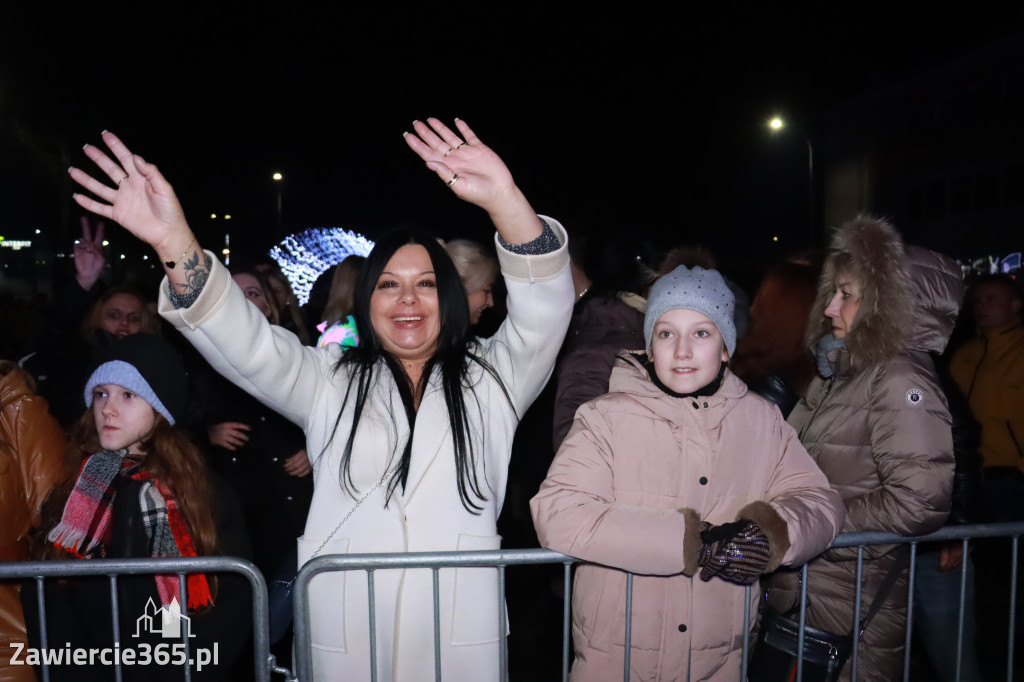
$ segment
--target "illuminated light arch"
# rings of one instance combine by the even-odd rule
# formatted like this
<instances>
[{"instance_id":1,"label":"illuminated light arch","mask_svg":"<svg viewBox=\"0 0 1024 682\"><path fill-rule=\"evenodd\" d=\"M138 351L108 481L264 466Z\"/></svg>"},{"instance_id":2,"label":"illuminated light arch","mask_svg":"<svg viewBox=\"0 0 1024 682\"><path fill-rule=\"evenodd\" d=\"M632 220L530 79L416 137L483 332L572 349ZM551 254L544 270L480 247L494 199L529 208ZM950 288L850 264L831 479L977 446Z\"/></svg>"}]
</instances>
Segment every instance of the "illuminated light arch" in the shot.
<instances>
[{"instance_id":1,"label":"illuminated light arch","mask_svg":"<svg viewBox=\"0 0 1024 682\"><path fill-rule=\"evenodd\" d=\"M304 306L308 301L311 288L321 274L351 255L367 256L375 243L360 234L340 228L310 228L302 232L289 235L279 244L270 249L269 254L279 265L291 284L300 306Z\"/></svg>"}]
</instances>

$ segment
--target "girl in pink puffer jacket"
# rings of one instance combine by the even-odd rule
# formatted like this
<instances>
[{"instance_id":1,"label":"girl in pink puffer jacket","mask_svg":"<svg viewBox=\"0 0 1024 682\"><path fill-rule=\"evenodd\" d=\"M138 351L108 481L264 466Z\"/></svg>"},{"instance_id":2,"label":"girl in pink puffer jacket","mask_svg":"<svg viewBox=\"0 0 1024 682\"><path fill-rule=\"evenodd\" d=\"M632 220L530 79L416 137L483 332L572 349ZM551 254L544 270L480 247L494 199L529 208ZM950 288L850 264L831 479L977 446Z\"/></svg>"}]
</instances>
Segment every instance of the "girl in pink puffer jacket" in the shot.
<instances>
[{"instance_id":1,"label":"girl in pink puffer jacket","mask_svg":"<svg viewBox=\"0 0 1024 682\"><path fill-rule=\"evenodd\" d=\"M718 271L681 267L660 279L651 290L644 327L647 351L621 355L610 380L610 393L582 406L531 507L542 545L587 561L576 572L573 600L574 661L571 680L622 680L624 663L626 571L636 573L633 586L630 678L637 680L739 680L743 634L754 622L743 622L745 584L753 584L751 618L756 618L757 578L783 564L800 565L827 548L843 525L844 506L775 406L754 395L728 370L727 362L736 345L732 295Z\"/></svg>"}]
</instances>

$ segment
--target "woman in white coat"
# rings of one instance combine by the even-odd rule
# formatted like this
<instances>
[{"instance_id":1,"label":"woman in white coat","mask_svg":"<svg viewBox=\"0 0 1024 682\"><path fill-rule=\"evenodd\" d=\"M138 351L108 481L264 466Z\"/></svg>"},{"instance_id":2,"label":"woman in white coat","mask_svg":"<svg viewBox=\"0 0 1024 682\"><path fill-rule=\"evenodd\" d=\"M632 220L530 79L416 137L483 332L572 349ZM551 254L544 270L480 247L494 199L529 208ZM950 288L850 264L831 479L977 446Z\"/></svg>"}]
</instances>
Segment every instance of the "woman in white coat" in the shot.
<instances>
[{"instance_id":1,"label":"woman in white coat","mask_svg":"<svg viewBox=\"0 0 1024 682\"><path fill-rule=\"evenodd\" d=\"M486 209L496 227L499 259L508 289L508 318L492 339L468 341L468 305L455 268L436 241L421 232L405 231L384 236L371 253L357 288L355 316L362 342L354 349L303 347L293 334L270 326L211 254L200 250L171 187L155 167L133 154L110 132L102 136L117 162L90 144L84 150L116 186L105 185L77 168L70 171L72 178L100 199L75 194L80 206L116 221L155 249L168 274L160 289L160 311L221 373L304 428L314 469L314 498L299 549L300 565L316 554L497 549L496 519L502 507L511 442L518 420L548 379L569 320L574 299L564 232L557 222L537 217L501 160L460 120L457 134L435 119L416 123L406 142L458 197ZM443 569L440 582L441 666L444 679L498 680L498 602L496 569ZM378 571L375 579L377 673L380 680L434 679L433 614L430 570ZM312 638L316 679L369 680L369 632L365 573L324 573L311 582Z\"/></svg>"}]
</instances>

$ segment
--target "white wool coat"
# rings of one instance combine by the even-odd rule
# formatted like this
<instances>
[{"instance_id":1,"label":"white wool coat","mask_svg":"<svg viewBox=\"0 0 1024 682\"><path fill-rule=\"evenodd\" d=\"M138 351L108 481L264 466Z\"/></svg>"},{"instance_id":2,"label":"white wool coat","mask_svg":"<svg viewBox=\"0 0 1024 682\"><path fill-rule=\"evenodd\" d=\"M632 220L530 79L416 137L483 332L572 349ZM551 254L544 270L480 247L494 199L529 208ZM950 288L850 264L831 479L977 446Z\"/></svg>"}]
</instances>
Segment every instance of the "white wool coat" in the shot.
<instances>
[{"instance_id":1,"label":"white wool coat","mask_svg":"<svg viewBox=\"0 0 1024 682\"><path fill-rule=\"evenodd\" d=\"M340 485L340 461L353 419L347 408L331 440L349 380L347 373L333 371L342 349L335 344L323 349L303 347L293 334L268 324L216 260L203 291L191 308L174 309L161 285L160 312L226 377L303 428L314 471L314 495L304 534L298 541L299 564L306 563L337 528L320 554L415 552L499 549L496 521L502 507L512 440L518 421L549 378L571 315L574 298L564 231L557 221L546 219L562 243L558 251L532 256L515 255L498 245L498 257L508 291L508 317L493 337L480 342L476 351L495 368L511 398L511 405L496 381L475 365L470 369L474 390L465 393L478 474L487 497L480 514L470 514L460 501L448 414L437 373L430 378L419 407L407 485L398 489L385 509L385 485L378 486L339 529L338 524L397 462L410 429L392 374L381 364L356 436L350 468L356 493L347 493ZM444 680L498 680L499 599L497 569L463 568L440 571L441 666ZM432 581L430 569L378 570L375 575L377 671L379 681L434 680ZM317 680L368 680L370 675L367 581L364 572L323 573L312 580L310 598L314 671Z\"/></svg>"}]
</instances>

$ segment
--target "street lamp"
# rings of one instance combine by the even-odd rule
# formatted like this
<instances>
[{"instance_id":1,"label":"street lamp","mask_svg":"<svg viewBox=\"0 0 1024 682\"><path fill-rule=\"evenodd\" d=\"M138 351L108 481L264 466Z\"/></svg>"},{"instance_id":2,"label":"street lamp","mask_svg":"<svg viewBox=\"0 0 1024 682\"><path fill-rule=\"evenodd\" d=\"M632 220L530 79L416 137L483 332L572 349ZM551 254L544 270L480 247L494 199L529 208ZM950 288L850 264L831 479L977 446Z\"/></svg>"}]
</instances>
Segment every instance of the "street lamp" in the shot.
<instances>
[{"instance_id":1,"label":"street lamp","mask_svg":"<svg viewBox=\"0 0 1024 682\"><path fill-rule=\"evenodd\" d=\"M810 139L805 135L801 135L806 143L808 151L808 238L810 247L814 247L814 179L813 148ZM781 117L775 116L768 122L768 126L774 134L786 127L785 121Z\"/></svg>"},{"instance_id":2,"label":"street lamp","mask_svg":"<svg viewBox=\"0 0 1024 682\"><path fill-rule=\"evenodd\" d=\"M277 187L277 232L279 237L283 234L282 223L282 185L283 175L279 172L275 172L272 177Z\"/></svg>"}]
</instances>

